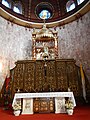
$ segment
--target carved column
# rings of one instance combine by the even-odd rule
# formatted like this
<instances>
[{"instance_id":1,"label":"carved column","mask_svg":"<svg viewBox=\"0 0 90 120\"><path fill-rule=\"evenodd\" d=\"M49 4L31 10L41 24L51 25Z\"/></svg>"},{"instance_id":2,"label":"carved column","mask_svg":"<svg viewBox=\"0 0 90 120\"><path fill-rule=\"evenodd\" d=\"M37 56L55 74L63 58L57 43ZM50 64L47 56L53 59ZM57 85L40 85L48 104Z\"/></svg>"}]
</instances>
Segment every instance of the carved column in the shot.
<instances>
[{"instance_id":1,"label":"carved column","mask_svg":"<svg viewBox=\"0 0 90 120\"><path fill-rule=\"evenodd\" d=\"M57 32L54 33L55 45L55 58L58 58L58 43Z\"/></svg>"},{"instance_id":2,"label":"carved column","mask_svg":"<svg viewBox=\"0 0 90 120\"><path fill-rule=\"evenodd\" d=\"M32 59L36 59L36 52L35 48L36 44L35 37L36 39L36 35L35 30L32 35L32 43L33 41L32 45L33 43L32 50Z\"/></svg>"}]
</instances>

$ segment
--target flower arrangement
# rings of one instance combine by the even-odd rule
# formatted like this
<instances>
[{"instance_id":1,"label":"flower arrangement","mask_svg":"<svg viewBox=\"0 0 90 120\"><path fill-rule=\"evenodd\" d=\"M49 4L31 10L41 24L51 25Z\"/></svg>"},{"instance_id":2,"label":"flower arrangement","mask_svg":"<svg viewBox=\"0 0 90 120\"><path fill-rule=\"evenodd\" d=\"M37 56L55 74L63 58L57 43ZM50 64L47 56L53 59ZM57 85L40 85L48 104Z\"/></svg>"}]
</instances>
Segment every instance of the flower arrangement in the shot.
<instances>
[{"instance_id":1,"label":"flower arrangement","mask_svg":"<svg viewBox=\"0 0 90 120\"><path fill-rule=\"evenodd\" d=\"M72 101L68 99L65 104L65 108L68 109L73 109L74 107L73 102Z\"/></svg>"},{"instance_id":2,"label":"flower arrangement","mask_svg":"<svg viewBox=\"0 0 90 120\"><path fill-rule=\"evenodd\" d=\"M21 101L16 101L14 105L13 104L13 109L14 111L21 110Z\"/></svg>"}]
</instances>

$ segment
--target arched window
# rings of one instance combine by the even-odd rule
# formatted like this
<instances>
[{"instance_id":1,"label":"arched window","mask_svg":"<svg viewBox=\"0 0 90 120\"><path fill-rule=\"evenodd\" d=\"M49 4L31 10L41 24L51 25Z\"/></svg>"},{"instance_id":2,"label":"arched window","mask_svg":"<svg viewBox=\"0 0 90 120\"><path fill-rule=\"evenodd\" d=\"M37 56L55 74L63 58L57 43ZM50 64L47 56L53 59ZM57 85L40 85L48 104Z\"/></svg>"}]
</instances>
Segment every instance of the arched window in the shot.
<instances>
[{"instance_id":1,"label":"arched window","mask_svg":"<svg viewBox=\"0 0 90 120\"><path fill-rule=\"evenodd\" d=\"M78 5L85 1L86 0L77 0Z\"/></svg>"},{"instance_id":2,"label":"arched window","mask_svg":"<svg viewBox=\"0 0 90 120\"><path fill-rule=\"evenodd\" d=\"M75 4L73 0L69 0L66 4L66 8L67 12L68 12L74 9L75 8Z\"/></svg>"},{"instance_id":3,"label":"arched window","mask_svg":"<svg viewBox=\"0 0 90 120\"><path fill-rule=\"evenodd\" d=\"M39 17L42 19L47 19L51 17L51 13L47 10L43 10L39 13Z\"/></svg>"},{"instance_id":4,"label":"arched window","mask_svg":"<svg viewBox=\"0 0 90 120\"><path fill-rule=\"evenodd\" d=\"M11 4L6 0L2 0L2 4L9 8L11 7Z\"/></svg>"},{"instance_id":5,"label":"arched window","mask_svg":"<svg viewBox=\"0 0 90 120\"><path fill-rule=\"evenodd\" d=\"M15 3L13 7L13 11L17 13L22 14L22 5L19 1L18 3Z\"/></svg>"}]
</instances>

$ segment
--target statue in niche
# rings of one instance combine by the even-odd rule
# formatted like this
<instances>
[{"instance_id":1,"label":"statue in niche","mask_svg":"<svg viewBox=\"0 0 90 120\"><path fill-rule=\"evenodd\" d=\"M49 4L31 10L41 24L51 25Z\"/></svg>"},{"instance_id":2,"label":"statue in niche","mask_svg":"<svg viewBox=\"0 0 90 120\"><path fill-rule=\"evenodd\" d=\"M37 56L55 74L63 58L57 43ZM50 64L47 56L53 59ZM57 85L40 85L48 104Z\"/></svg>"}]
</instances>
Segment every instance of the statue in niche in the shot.
<instances>
[{"instance_id":1,"label":"statue in niche","mask_svg":"<svg viewBox=\"0 0 90 120\"><path fill-rule=\"evenodd\" d=\"M43 56L44 58L48 58L49 54L48 52L48 48L47 43L44 43L43 47L44 46L43 50L44 50Z\"/></svg>"},{"instance_id":2,"label":"statue in niche","mask_svg":"<svg viewBox=\"0 0 90 120\"><path fill-rule=\"evenodd\" d=\"M48 56L48 48L47 44L44 44L44 54L45 52Z\"/></svg>"}]
</instances>

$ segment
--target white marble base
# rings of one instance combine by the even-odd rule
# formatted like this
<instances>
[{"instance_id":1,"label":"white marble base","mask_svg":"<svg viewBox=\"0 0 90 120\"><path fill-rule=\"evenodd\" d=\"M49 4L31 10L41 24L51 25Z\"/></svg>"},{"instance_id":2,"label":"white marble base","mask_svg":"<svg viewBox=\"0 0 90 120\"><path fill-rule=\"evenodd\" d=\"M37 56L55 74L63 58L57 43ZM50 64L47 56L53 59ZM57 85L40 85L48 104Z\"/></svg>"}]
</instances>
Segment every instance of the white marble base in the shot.
<instances>
[{"instance_id":1,"label":"white marble base","mask_svg":"<svg viewBox=\"0 0 90 120\"><path fill-rule=\"evenodd\" d=\"M33 114L33 99L31 98L24 98L23 100L23 104L22 113L20 114Z\"/></svg>"},{"instance_id":2,"label":"white marble base","mask_svg":"<svg viewBox=\"0 0 90 120\"><path fill-rule=\"evenodd\" d=\"M55 113L66 113L65 106L65 98L63 97L56 97L55 100Z\"/></svg>"}]
</instances>

